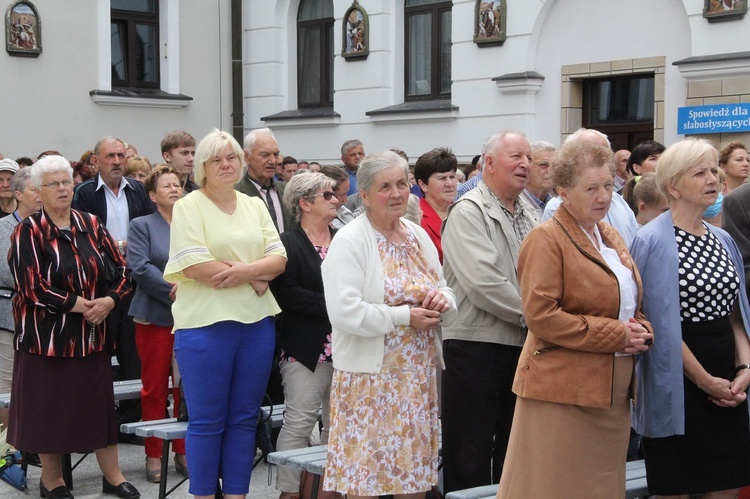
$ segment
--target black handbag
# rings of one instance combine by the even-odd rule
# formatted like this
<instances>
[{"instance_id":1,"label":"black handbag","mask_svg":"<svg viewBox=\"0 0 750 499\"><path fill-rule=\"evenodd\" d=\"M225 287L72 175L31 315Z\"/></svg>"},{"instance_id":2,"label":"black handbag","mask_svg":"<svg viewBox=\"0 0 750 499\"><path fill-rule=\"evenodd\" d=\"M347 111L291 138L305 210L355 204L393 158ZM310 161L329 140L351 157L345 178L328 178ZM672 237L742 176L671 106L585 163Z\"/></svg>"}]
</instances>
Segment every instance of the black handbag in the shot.
<instances>
[{"instance_id":1,"label":"black handbag","mask_svg":"<svg viewBox=\"0 0 750 499\"><path fill-rule=\"evenodd\" d=\"M102 260L103 266L102 270L105 280L108 284L112 283L117 280L119 276L118 265L116 264L114 259L107 250L107 248L102 244L100 244L98 249Z\"/></svg>"}]
</instances>

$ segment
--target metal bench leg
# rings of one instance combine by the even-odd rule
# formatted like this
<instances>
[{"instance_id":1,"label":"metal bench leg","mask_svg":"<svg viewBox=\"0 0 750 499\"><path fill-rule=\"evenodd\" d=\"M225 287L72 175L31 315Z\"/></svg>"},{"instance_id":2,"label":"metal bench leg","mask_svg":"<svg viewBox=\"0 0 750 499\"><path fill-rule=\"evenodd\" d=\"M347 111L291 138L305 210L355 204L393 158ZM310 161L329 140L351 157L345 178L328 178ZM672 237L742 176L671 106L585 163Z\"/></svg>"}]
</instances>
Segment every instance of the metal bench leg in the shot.
<instances>
[{"instance_id":1,"label":"metal bench leg","mask_svg":"<svg viewBox=\"0 0 750 499\"><path fill-rule=\"evenodd\" d=\"M68 453L62 455L62 468L63 478L66 485L69 489L73 490L73 482L71 460L71 455Z\"/></svg>"},{"instance_id":2,"label":"metal bench leg","mask_svg":"<svg viewBox=\"0 0 750 499\"><path fill-rule=\"evenodd\" d=\"M311 499L317 499L320 483L321 475L314 474L313 478L311 495Z\"/></svg>"},{"instance_id":3,"label":"metal bench leg","mask_svg":"<svg viewBox=\"0 0 750 499\"><path fill-rule=\"evenodd\" d=\"M163 445L161 461L161 473L159 489L159 499L166 499L167 477L169 462L169 453L170 449L169 440L163 439Z\"/></svg>"}]
</instances>

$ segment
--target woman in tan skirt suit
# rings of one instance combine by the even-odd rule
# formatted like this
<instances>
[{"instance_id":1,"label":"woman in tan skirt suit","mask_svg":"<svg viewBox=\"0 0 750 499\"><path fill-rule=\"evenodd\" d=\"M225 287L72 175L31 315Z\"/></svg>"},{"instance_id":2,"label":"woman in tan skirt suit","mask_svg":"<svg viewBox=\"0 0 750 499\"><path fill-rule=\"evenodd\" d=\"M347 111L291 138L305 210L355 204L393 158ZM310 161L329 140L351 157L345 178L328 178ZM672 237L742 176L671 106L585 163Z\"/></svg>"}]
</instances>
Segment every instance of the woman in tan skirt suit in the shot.
<instances>
[{"instance_id":1,"label":"woman in tan skirt suit","mask_svg":"<svg viewBox=\"0 0 750 499\"><path fill-rule=\"evenodd\" d=\"M646 351L653 340L651 326L640 312L641 279L621 236L609 225L601 221L608 212L613 186L613 156L609 149L588 141L576 140L563 146L553 158L551 174L563 203L553 218L531 231L522 245L518 265L523 309L529 330L518 366L513 389L518 396L508 449L497 498L534 498L623 497L625 490L625 466L630 427L630 400L633 389L634 354Z\"/></svg>"}]
</instances>

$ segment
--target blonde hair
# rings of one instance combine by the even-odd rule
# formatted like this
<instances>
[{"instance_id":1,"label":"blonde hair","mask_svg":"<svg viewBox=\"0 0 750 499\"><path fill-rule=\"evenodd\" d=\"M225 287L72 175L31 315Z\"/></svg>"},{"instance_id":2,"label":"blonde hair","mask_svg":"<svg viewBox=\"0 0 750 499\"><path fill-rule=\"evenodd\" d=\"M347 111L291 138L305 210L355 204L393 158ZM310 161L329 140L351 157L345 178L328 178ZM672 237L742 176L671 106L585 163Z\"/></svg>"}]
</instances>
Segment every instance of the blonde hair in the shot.
<instances>
[{"instance_id":1,"label":"blonde hair","mask_svg":"<svg viewBox=\"0 0 750 499\"><path fill-rule=\"evenodd\" d=\"M674 198L669 192L669 188L673 187L691 169L709 155L718 168L719 153L714 145L706 139L687 138L668 147L658 159L656 167L656 182L670 205Z\"/></svg>"},{"instance_id":2,"label":"blonde hair","mask_svg":"<svg viewBox=\"0 0 750 499\"><path fill-rule=\"evenodd\" d=\"M194 163L194 177L196 184L200 187L205 186L205 163L218 155L228 144L237 156L242 166L242 174L244 174L246 167L242 148L235 138L230 133L216 129L214 129L197 144Z\"/></svg>"}]
</instances>

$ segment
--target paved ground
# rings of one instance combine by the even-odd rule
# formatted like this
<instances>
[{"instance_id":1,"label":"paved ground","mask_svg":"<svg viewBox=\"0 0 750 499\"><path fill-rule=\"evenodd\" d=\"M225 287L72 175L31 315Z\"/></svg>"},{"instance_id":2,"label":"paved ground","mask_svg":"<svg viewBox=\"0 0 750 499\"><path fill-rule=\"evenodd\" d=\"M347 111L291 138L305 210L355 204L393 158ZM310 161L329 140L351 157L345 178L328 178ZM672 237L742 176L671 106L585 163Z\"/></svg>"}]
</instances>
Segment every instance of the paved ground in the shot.
<instances>
[{"instance_id":1,"label":"paved ground","mask_svg":"<svg viewBox=\"0 0 750 499\"><path fill-rule=\"evenodd\" d=\"M120 444L119 449L120 464L125 476L140 492L143 499L152 499L157 498L159 485L147 482L145 475L145 460L144 447L126 444ZM101 474L94 455L90 455L73 472L74 488L72 492L77 499L112 498L117 496L101 494ZM274 488L276 477L275 466L262 463L253 471L249 497L256 499L277 499L279 494ZM33 467L29 467L27 479L29 489L27 493L19 491L0 479L0 499L29 499L29 497L39 497L39 481L41 469ZM168 497L172 499L186 499L192 497L188 492L188 482L186 482ZM179 476L174 473L174 466L171 461L169 476L171 483ZM74 462L81 455L73 455Z\"/></svg>"}]
</instances>

